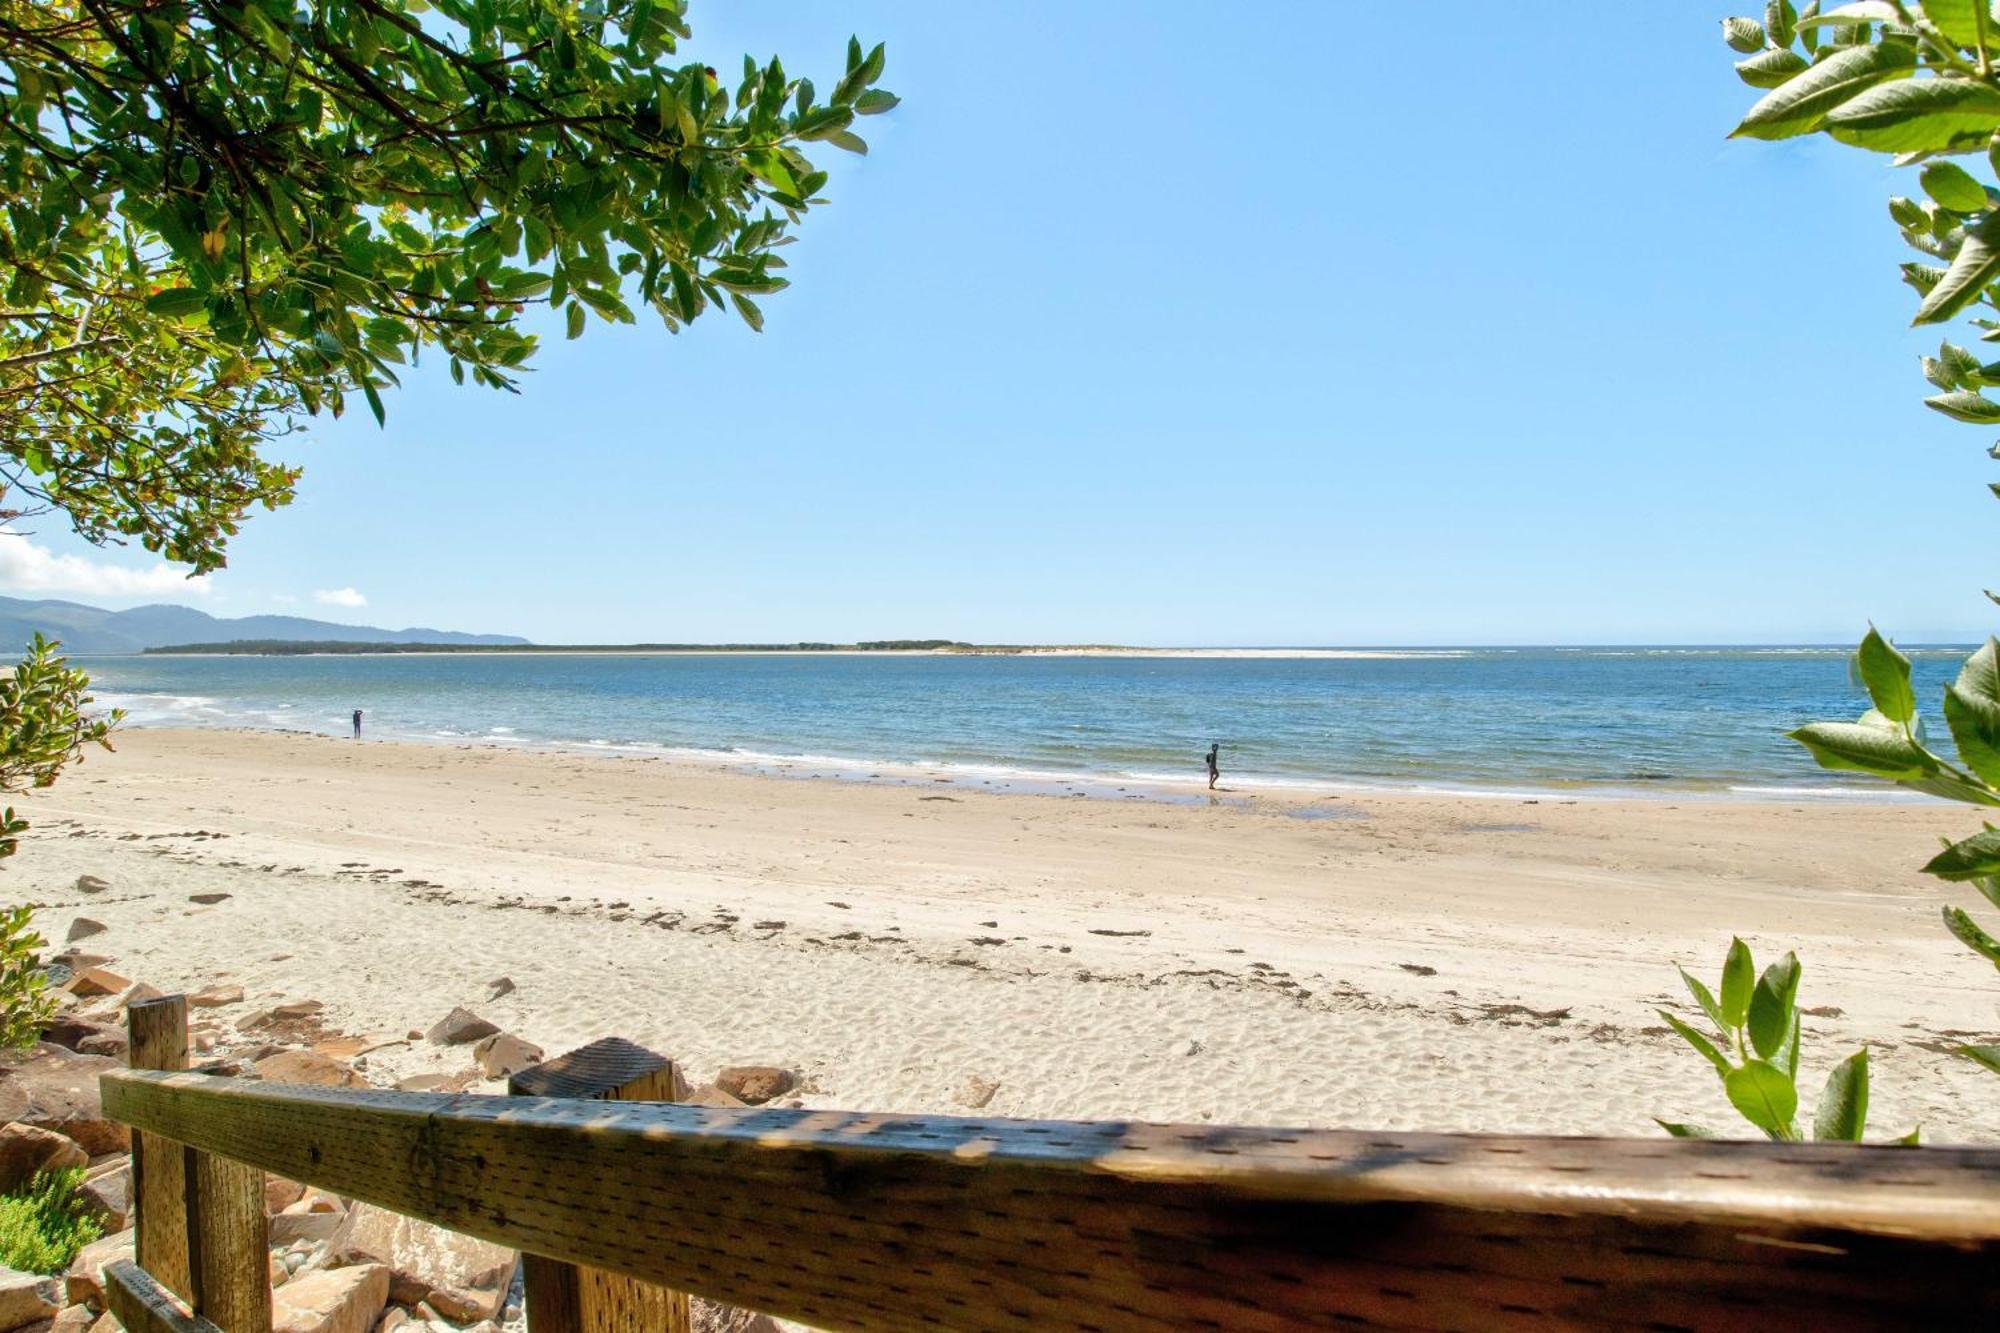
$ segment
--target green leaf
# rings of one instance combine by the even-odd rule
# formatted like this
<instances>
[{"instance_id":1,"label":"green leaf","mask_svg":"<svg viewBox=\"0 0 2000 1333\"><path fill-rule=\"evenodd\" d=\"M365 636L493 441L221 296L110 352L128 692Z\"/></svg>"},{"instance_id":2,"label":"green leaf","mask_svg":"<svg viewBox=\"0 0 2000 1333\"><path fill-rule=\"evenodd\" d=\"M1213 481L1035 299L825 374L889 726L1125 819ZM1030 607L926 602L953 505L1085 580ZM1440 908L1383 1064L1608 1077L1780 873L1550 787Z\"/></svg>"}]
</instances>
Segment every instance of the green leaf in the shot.
<instances>
[{"instance_id":1,"label":"green leaf","mask_svg":"<svg viewBox=\"0 0 2000 1333\"><path fill-rule=\"evenodd\" d=\"M1919 180L1925 192L1940 205L1956 212L1973 212L1987 208L1988 200L1985 188L1969 173L1954 163L1946 161L1931 161L1920 170Z\"/></svg>"},{"instance_id":2,"label":"green leaf","mask_svg":"<svg viewBox=\"0 0 2000 1333\"><path fill-rule=\"evenodd\" d=\"M875 115L889 111L899 104L900 99L895 95L884 90L869 90L861 95L854 104L854 110L861 115Z\"/></svg>"},{"instance_id":3,"label":"green leaf","mask_svg":"<svg viewBox=\"0 0 2000 1333\"><path fill-rule=\"evenodd\" d=\"M1764 26L1771 40L1777 47L1788 47L1794 39L1796 31L1797 14L1790 0L1769 0L1765 7Z\"/></svg>"},{"instance_id":4,"label":"green leaf","mask_svg":"<svg viewBox=\"0 0 2000 1333\"><path fill-rule=\"evenodd\" d=\"M1657 1011L1673 1030L1715 1067L1719 1075L1726 1076L1732 1067L1730 1062L1707 1037L1668 1011L1662 1009Z\"/></svg>"},{"instance_id":5,"label":"green leaf","mask_svg":"<svg viewBox=\"0 0 2000 1333\"><path fill-rule=\"evenodd\" d=\"M1726 1023L1720 1005L1706 984L1676 964L1677 969L1691 995L1704 1012L1716 1026L1719 1031L1727 1031L1730 1025Z\"/></svg>"},{"instance_id":6,"label":"green leaf","mask_svg":"<svg viewBox=\"0 0 2000 1333\"><path fill-rule=\"evenodd\" d=\"M566 318L566 336L570 339L578 338L585 330L587 314L584 306L579 301L571 301L567 307Z\"/></svg>"},{"instance_id":7,"label":"green leaf","mask_svg":"<svg viewBox=\"0 0 2000 1333\"><path fill-rule=\"evenodd\" d=\"M1923 872L1951 882L1961 882L2000 873L2000 833L1988 830L1951 844L1923 867Z\"/></svg>"},{"instance_id":8,"label":"green leaf","mask_svg":"<svg viewBox=\"0 0 2000 1333\"><path fill-rule=\"evenodd\" d=\"M2000 1045L1961 1045L1955 1048L1955 1053L1979 1064L1996 1074L2000 1074Z\"/></svg>"},{"instance_id":9,"label":"green leaf","mask_svg":"<svg viewBox=\"0 0 2000 1333\"><path fill-rule=\"evenodd\" d=\"M1962 909L1954 907L1945 907L1942 913L1947 927L1956 938L2000 968L2000 941L1988 934Z\"/></svg>"},{"instance_id":10,"label":"green leaf","mask_svg":"<svg viewBox=\"0 0 2000 1333\"><path fill-rule=\"evenodd\" d=\"M1828 1074L1815 1114L1814 1139L1821 1141L1861 1142L1866 1123L1869 1097L1869 1075L1868 1052L1863 1049L1846 1058Z\"/></svg>"},{"instance_id":11,"label":"green leaf","mask_svg":"<svg viewBox=\"0 0 2000 1333\"><path fill-rule=\"evenodd\" d=\"M2000 405L1975 391L1956 391L1926 398L1925 405L1955 420L1980 425L2000 423Z\"/></svg>"},{"instance_id":12,"label":"green leaf","mask_svg":"<svg viewBox=\"0 0 2000 1333\"><path fill-rule=\"evenodd\" d=\"M1772 140L1798 136L1818 129L1830 111L1885 80L1901 80L1915 71L1915 50L1903 43L1883 43L1838 51L1765 95L1753 107L1730 136Z\"/></svg>"},{"instance_id":13,"label":"green leaf","mask_svg":"<svg viewBox=\"0 0 2000 1333\"><path fill-rule=\"evenodd\" d=\"M1899 731L1861 724L1827 722L1810 724L1787 734L1806 747L1823 769L1863 772L1898 781L1915 781L1936 772L1936 761Z\"/></svg>"},{"instance_id":14,"label":"green leaf","mask_svg":"<svg viewBox=\"0 0 2000 1333\"><path fill-rule=\"evenodd\" d=\"M1913 318L1913 324L1935 323L1950 318L1980 298L1990 283L2000 276L2000 214L1987 214L1966 228L1964 238L1945 275L1927 294Z\"/></svg>"},{"instance_id":15,"label":"green leaf","mask_svg":"<svg viewBox=\"0 0 2000 1333\"><path fill-rule=\"evenodd\" d=\"M1774 48L1735 64L1735 71L1743 82L1751 86L1764 89L1777 88L1808 67L1809 62L1795 51L1785 48Z\"/></svg>"},{"instance_id":16,"label":"green leaf","mask_svg":"<svg viewBox=\"0 0 2000 1333\"><path fill-rule=\"evenodd\" d=\"M867 143L859 136L849 131L842 130L825 137L826 141L846 151L865 156L869 152Z\"/></svg>"},{"instance_id":17,"label":"green leaf","mask_svg":"<svg viewBox=\"0 0 2000 1333\"><path fill-rule=\"evenodd\" d=\"M1723 1138L1721 1134L1707 1127L1691 1123L1671 1122L1655 1118L1655 1123L1675 1138L1717 1140Z\"/></svg>"},{"instance_id":18,"label":"green leaf","mask_svg":"<svg viewBox=\"0 0 2000 1333\"><path fill-rule=\"evenodd\" d=\"M1745 17L1730 17L1722 20L1723 32L1726 43L1734 50L1746 53L1758 51L1765 46L1764 26L1754 19Z\"/></svg>"},{"instance_id":19,"label":"green leaf","mask_svg":"<svg viewBox=\"0 0 2000 1333\"><path fill-rule=\"evenodd\" d=\"M1720 986L1720 1007L1722 1011L1725 1029L1731 1030L1742 1027L1746 1019L1755 977L1754 963L1750 948L1739 938L1734 938L1726 956Z\"/></svg>"},{"instance_id":20,"label":"green leaf","mask_svg":"<svg viewBox=\"0 0 2000 1333\"><path fill-rule=\"evenodd\" d=\"M1759 1055L1769 1059L1780 1052L1792 1027L1794 1007L1801 969L1795 954L1788 952L1783 958L1766 969L1753 990L1748 1010L1748 1031L1752 1046Z\"/></svg>"},{"instance_id":21,"label":"green leaf","mask_svg":"<svg viewBox=\"0 0 2000 1333\"><path fill-rule=\"evenodd\" d=\"M1977 50L1979 42L1977 5L1985 0L1924 0L1924 15L1953 43L1969 50ZM1993 28L1989 20L1988 35L1992 36Z\"/></svg>"},{"instance_id":22,"label":"green leaf","mask_svg":"<svg viewBox=\"0 0 2000 1333\"><path fill-rule=\"evenodd\" d=\"M1802 31L1828 26L1852 26L1864 23L1899 23L1900 18L1894 5L1887 0L1856 0L1856 2L1838 6L1822 14L1811 14L1801 19L1798 25Z\"/></svg>"},{"instance_id":23,"label":"green leaf","mask_svg":"<svg viewBox=\"0 0 2000 1333\"><path fill-rule=\"evenodd\" d=\"M2000 642L1990 637L1986 643L1966 660L1953 684L1945 691L1943 711L1961 761L1986 782L2000 787Z\"/></svg>"},{"instance_id":24,"label":"green leaf","mask_svg":"<svg viewBox=\"0 0 2000 1333\"><path fill-rule=\"evenodd\" d=\"M188 288L165 289L146 300L146 308L150 313L167 318L180 319L203 312L206 308L207 296L203 292Z\"/></svg>"},{"instance_id":25,"label":"green leaf","mask_svg":"<svg viewBox=\"0 0 2000 1333\"><path fill-rule=\"evenodd\" d=\"M1797 1107L1797 1095L1793 1081L1777 1068L1761 1060L1752 1059L1740 1067L1732 1068L1724 1078L1724 1087L1729 1100L1746 1119L1775 1139L1791 1138L1791 1126Z\"/></svg>"},{"instance_id":26,"label":"green leaf","mask_svg":"<svg viewBox=\"0 0 2000 1333\"><path fill-rule=\"evenodd\" d=\"M1928 152L1945 149L1970 136L1986 137L2000 124L2000 89L1978 79L1941 76L1919 80L1902 80L1887 86L1873 87L1832 107L1823 118L1826 132L1837 141L1872 150L1895 153Z\"/></svg>"},{"instance_id":27,"label":"green leaf","mask_svg":"<svg viewBox=\"0 0 2000 1333\"><path fill-rule=\"evenodd\" d=\"M1893 722L1906 724L1915 712L1915 698L1910 682L1910 662L1871 626L1856 652L1854 659L1856 670L1876 709Z\"/></svg>"},{"instance_id":28,"label":"green leaf","mask_svg":"<svg viewBox=\"0 0 2000 1333\"><path fill-rule=\"evenodd\" d=\"M1891 1141L1892 1146L1905 1146L1914 1147L1920 1144L1921 1125L1913 1127L1908 1133Z\"/></svg>"}]
</instances>

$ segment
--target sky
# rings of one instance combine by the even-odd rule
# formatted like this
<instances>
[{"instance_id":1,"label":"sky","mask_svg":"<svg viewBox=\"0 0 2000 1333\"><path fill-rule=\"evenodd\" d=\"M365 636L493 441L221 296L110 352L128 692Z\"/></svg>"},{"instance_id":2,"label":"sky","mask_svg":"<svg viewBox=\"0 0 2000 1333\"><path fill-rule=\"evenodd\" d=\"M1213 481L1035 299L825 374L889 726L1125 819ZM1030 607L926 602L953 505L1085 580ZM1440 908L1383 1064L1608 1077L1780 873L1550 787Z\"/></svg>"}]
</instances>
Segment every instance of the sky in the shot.
<instances>
[{"instance_id":1,"label":"sky","mask_svg":"<svg viewBox=\"0 0 2000 1333\"><path fill-rule=\"evenodd\" d=\"M830 166L829 205L807 218L761 336L716 315L673 337L654 321L546 342L520 397L452 385L438 363L389 396L386 430L362 411L281 446L307 472L293 507L250 519L224 572L197 586L138 550L94 551L42 518L32 538L0 541L0 591L114 605L176 600L224 616L286 611L360 623L518 633L543 642L848 640L887 637L1185 645L1851 642L1870 620L1908 643L1986 634L1995 510L1988 435L1930 414L1916 360L1939 336L1914 329L1887 197L1918 192L1913 173L1832 143L1725 141L1756 93L1736 80L1713 13L1676 4L1628 21L1576 0L1521 24L1461 2L1392 25L1328 3L942 5L911 0L694 0L692 54L728 71L749 51L832 85L850 32L885 42L896 111L861 123L873 153Z\"/></svg>"}]
</instances>

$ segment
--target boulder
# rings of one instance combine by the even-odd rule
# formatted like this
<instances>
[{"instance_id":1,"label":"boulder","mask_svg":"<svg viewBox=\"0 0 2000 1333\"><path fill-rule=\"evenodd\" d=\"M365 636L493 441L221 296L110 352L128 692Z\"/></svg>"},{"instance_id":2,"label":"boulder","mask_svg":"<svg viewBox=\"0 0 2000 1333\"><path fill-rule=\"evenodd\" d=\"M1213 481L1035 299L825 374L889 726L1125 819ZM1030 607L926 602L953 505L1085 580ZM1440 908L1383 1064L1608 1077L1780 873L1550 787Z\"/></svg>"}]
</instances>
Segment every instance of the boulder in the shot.
<instances>
[{"instance_id":1,"label":"boulder","mask_svg":"<svg viewBox=\"0 0 2000 1333\"><path fill-rule=\"evenodd\" d=\"M130 980L101 966L91 965L78 967L63 989L78 997L88 997L104 995L118 995L130 989L133 984Z\"/></svg>"},{"instance_id":2,"label":"boulder","mask_svg":"<svg viewBox=\"0 0 2000 1333\"><path fill-rule=\"evenodd\" d=\"M0 1126L0 1193L11 1193L25 1186L40 1172L64 1170L87 1165L88 1156L78 1144L62 1133L32 1125L11 1122Z\"/></svg>"},{"instance_id":3,"label":"boulder","mask_svg":"<svg viewBox=\"0 0 2000 1333\"><path fill-rule=\"evenodd\" d=\"M76 1043L75 1049L82 1054L106 1057L122 1062L127 1061L129 1054L129 1037L122 1031L113 1030L95 1033L85 1037Z\"/></svg>"},{"instance_id":4,"label":"boulder","mask_svg":"<svg viewBox=\"0 0 2000 1333\"><path fill-rule=\"evenodd\" d=\"M245 997L244 989L239 985L219 985L194 993L188 997L188 1004L194 1008L215 1008L242 1002Z\"/></svg>"},{"instance_id":5,"label":"boulder","mask_svg":"<svg viewBox=\"0 0 2000 1333\"><path fill-rule=\"evenodd\" d=\"M125 1126L104 1116L98 1097L98 1076L122 1066L121 1062L102 1056L84 1055L50 1043L40 1043L29 1051L0 1054L0 1123L11 1121L64 1133L90 1156L128 1151L131 1137Z\"/></svg>"},{"instance_id":6,"label":"boulder","mask_svg":"<svg viewBox=\"0 0 2000 1333\"><path fill-rule=\"evenodd\" d=\"M42 1029L41 1040L74 1050L86 1039L107 1035L123 1037L124 1033L117 1025L65 1014L50 1020Z\"/></svg>"},{"instance_id":7,"label":"boulder","mask_svg":"<svg viewBox=\"0 0 2000 1333\"><path fill-rule=\"evenodd\" d=\"M41 1274L19 1272L10 1268L0 1267L0 1333L8 1333L53 1316L59 1308L56 1298L57 1283Z\"/></svg>"},{"instance_id":8,"label":"boulder","mask_svg":"<svg viewBox=\"0 0 2000 1333\"><path fill-rule=\"evenodd\" d=\"M299 1049L285 1049L256 1060L252 1068L257 1077L274 1082L334 1087L368 1087L366 1080L344 1063L314 1051Z\"/></svg>"},{"instance_id":9,"label":"boulder","mask_svg":"<svg viewBox=\"0 0 2000 1333\"><path fill-rule=\"evenodd\" d=\"M269 1219L268 1242L272 1247L282 1249L301 1241L316 1243L330 1239L339 1230L344 1219L342 1214L337 1212L316 1212L305 1208L302 1203L292 1205Z\"/></svg>"},{"instance_id":10,"label":"boulder","mask_svg":"<svg viewBox=\"0 0 2000 1333\"><path fill-rule=\"evenodd\" d=\"M456 1045L475 1041L497 1034L500 1028L462 1007L455 1007L426 1033L427 1039L437 1044Z\"/></svg>"},{"instance_id":11,"label":"boulder","mask_svg":"<svg viewBox=\"0 0 2000 1333\"><path fill-rule=\"evenodd\" d=\"M302 1184L268 1172L265 1178L265 1203L267 1214L276 1214L302 1198L307 1188Z\"/></svg>"},{"instance_id":12,"label":"boulder","mask_svg":"<svg viewBox=\"0 0 2000 1333\"><path fill-rule=\"evenodd\" d=\"M105 1300L102 1270L113 1262L135 1260L135 1232L129 1230L108 1236L83 1247L76 1255L64 1279L68 1303L87 1305L98 1311L105 1309Z\"/></svg>"},{"instance_id":13,"label":"boulder","mask_svg":"<svg viewBox=\"0 0 2000 1333\"><path fill-rule=\"evenodd\" d=\"M460 1323L495 1316L504 1301L518 1258L513 1250L363 1203L353 1205L340 1229L328 1242L328 1251L339 1264L380 1263L394 1271L400 1285L413 1293L418 1286L427 1294L421 1297Z\"/></svg>"},{"instance_id":14,"label":"boulder","mask_svg":"<svg viewBox=\"0 0 2000 1333\"><path fill-rule=\"evenodd\" d=\"M148 983L136 983L118 996L117 1007L121 1010L127 1009L132 1005L149 1002L163 998L165 993Z\"/></svg>"},{"instance_id":15,"label":"boulder","mask_svg":"<svg viewBox=\"0 0 2000 1333\"><path fill-rule=\"evenodd\" d=\"M77 917L72 923L66 935L66 943L71 943L103 933L108 929L103 923L86 917Z\"/></svg>"},{"instance_id":16,"label":"boulder","mask_svg":"<svg viewBox=\"0 0 2000 1333\"><path fill-rule=\"evenodd\" d=\"M773 1066L736 1066L722 1069L715 1078L716 1087L747 1104L758 1106L797 1087L797 1077L792 1071Z\"/></svg>"},{"instance_id":17,"label":"boulder","mask_svg":"<svg viewBox=\"0 0 2000 1333\"><path fill-rule=\"evenodd\" d=\"M483 1039L474 1047L474 1057L489 1078L504 1078L542 1062L544 1055L543 1049L511 1034L500 1033Z\"/></svg>"},{"instance_id":18,"label":"boulder","mask_svg":"<svg viewBox=\"0 0 2000 1333\"><path fill-rule=\"evenodd\" d=\"M109 1169L92 1175L83 1182L77 1194L77 1202L84 1212L98 1219L107 1234L123 1230L128 1224L131 1215L130 1200L131 1179L129 1161L121 1161Z\"/></svg>"},{"instance_id":19,"label":"boulder","mask_svg":"<svg viewBox=\"0 0 2000 1333\"><path fill-rule=\"evenodd\" d=\"M682 1099L683 1103L701 1106L733 1108L746 1107L748 1103L712 1084L705 1084L693 1089Z\"/></svg>"},{"instance_id":20,"label":"boulder","mask_svg":"<svg viewBox=\"0 0 2000 1333\"><path fill-rule=\"evenodd\" d=\"M272 1333L371 1333L387 1304L390 1276L388 1268L377 1263L297 1275L273 1293Z\"/></svg>"},{"instance_id":21,"label":"boulder","mask_svg":"<svg viewBox=\"0 0 2000 1333\"><path fill-rule=\"evenodd\" d=\"M88 1333L98 1318L86 1305L65 1305L56 1313L47 1333Z\"/></svg>"},{"instance_id":22,"label":"boulder","mask_svg":"<svg viewBox=\"0 0 2000 1333\"><path fill-rule=\"evenodd\" d=\"M99 877L87 873L79 876L75 882L75 889L80 892L87 893L97 893L107 890L112 887L109 882Z\"/></svg>"}]
</instances>

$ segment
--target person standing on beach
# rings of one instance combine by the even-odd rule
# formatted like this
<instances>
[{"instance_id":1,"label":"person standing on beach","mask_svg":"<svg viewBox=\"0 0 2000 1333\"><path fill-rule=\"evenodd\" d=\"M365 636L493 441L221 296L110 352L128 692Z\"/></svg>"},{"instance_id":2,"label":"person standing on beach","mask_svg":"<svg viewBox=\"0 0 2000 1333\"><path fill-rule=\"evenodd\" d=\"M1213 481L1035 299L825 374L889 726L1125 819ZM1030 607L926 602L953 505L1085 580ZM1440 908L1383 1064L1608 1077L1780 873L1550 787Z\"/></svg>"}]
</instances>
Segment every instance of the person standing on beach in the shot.
<instances>
[{"instance_id":1,"label":"person standing on beach","mask_svg":"<svg viewBox=\"0 0 2000 1333\"><path fill-rule=\"evenodd\" d=\"M1208 787L1211 791L1216 787L1219 777L1219 765L1218 761L1219 743L1212 743L1210 749L1205 756L1205 760L1208 774Z\"/></svg>"},{"instance_id":2,"label":"person standing on beach","mask_svg":"<svg viewBox=\"0 0 2000 1333\"><path fill-rule=\"evenodd\" d=\"M358 740L361 735L363 714L363 710L358 708L353 711L352 716L353 737Z\"/></svg>"}]
</instances>

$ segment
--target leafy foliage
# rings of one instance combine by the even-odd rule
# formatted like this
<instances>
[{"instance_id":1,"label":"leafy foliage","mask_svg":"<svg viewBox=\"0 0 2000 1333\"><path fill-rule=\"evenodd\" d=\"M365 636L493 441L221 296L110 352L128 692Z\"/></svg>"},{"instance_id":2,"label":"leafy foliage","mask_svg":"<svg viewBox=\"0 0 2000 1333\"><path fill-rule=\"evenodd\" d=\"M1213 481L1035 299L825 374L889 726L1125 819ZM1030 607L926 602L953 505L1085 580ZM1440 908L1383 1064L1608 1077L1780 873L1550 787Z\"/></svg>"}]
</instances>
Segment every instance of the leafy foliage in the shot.
<instances>
[{"instance_id":1,"label":"leafy foliage","mask_svg":"<svg viewBox=\"0 0 2000 1333\"><path fill-rule=\"evenodd\" d=\"M87 674L70 667L57 653L58 645L38 634L30 646L28 656L0 678L0 793L50 786L66 764L79 759L89 745L111 750L109 733L123 715L117 710L96 716L87 711L92 701ZM0 812L0 859L12 855L28 822L9 807Z\"/></svg>"},{"instance_id":2,"label":"leafy foliage","mask_svg":"<svg viewBox=\"0 0 2000 1333\"><path fill-rule=\"evenodd\" d=\"M38 952L46 943L30 926L32 909L22 905L0 911L0 1051L31 1047L55 1012L54 996L48 994Z\"/></svg>"},{"instance_id":3,"label":"leafy foliage","mask_svg":"<svg viewBox=\"0 0 2000 1333\"><path fill-rule=\"evenodd\" d=\"M586 6L517 0L0 0L0 470L19 490L63 510L86 538L129 536L199 571L215 567L246 510L288 502L297 473L261 453L304 414L341 411L357 395L381 418L382 393L425 348L442 354L454 379L512 389L536 342L519 324L531 306L560 309L571 337L594 319L629 323L646 306L672 330L719 306L760 327L758 298L786 287L780 248L828 179L804 152L814 142L865 153L853 123L897 104L878 87L885 52L850 43L844 70L827 91L746 57L732 93L708 65L678 57L689 31L684 0L601 0Z\"/></svg>"},{"instance_id":4,"label":"leafy foliage","mask_svg":"<svg viewBox=\"0 0 2000 1333\"><path fill-rule=\"evenodd\" d=\"M1800 1103L1797 1085L1802 1031L1797 995L1802 968L1792 952L1757 976L1750 948L1739 938L1731 943L1716 991L1682 968L1679 974L1709 1027L1707 1032L1664 1009L1657 1011L1667 1024L1714 1068L1729 1102L1745 1120L1774 1141L1805 1140L1797 1117ZM1813 1112L1811 1139L1860 1142L1866 1127L1869 1092L1868 1052L1863 1048L1841 1061L1828 1073ZM1661 1120L1659 1124L1675 1137L1716 1138L1722 1135L1702 1125ZM1915 1144L1917 1130L1897 1142Z\"/></svg>"},{"instance_id":5,"label":"leafy foliage","mask_svg":"<svg viewBox=\"0 0 2000 1333\"><path fill-rule=\"evenodd\" d=\"M81 1209L76 1193L83 1177L82 1167L37 1175L27 1188L13 1195L0 1196L0 1264L20 1272L55 1274L65 1271L81 1248L102 1236L102 1224Z\"/></svg>"},{"instance_id":6,"label":"leafy foliage","mask_svg":"<svg viewBox=\"0 0 2000 1333\"><path fill-rule=\"evenodd\" d=\"M1787 0L1770 0L1761 19L1725 19L1722 35L1731 49L1750 57L1735 66L1746 84L1764 90L1733 134L1777 140L1817 133L1856 147L1895 155L1897 165L1917 165L1922 199L1898 196L1889 202L1890 216L1920 260L1902 265L1904 279L1919 295L1912 323L1936 325L1968 314L1981 342L2000 342L2000 194L1974 172L2000 175L2000 23L1987 0L1862 0L1822 11L1818 0L1798 10ZM1946 799L1984 807L2000 806L2000 642L1991 639L1967 661L1943 698L1943 714L1956 748L1957 762L1937 753L1926 741L1906 658L1872 627L1855 654L1855 673L1873 705L1854 722L1817 722L1791 733L1824 768L1865 773ZM2000 403L1984 392L2000 384L2000 360L1989 361L1948 339L1920 367L1936 392L1924 402L1948 418L1980 425L2000 424ZM2000 833L1990 823L1982 833L1947 846L1924 870L1950 882L1969 883L2000 909ZM1966 947L2000 968L2000 943L1963 907L1947 906L1944 924ZM2000 1048L1963 1046L1961 1053L2000 1073ZM1950 158L1973 158L1972 171Z\"/></svg>"}]
</instances>

